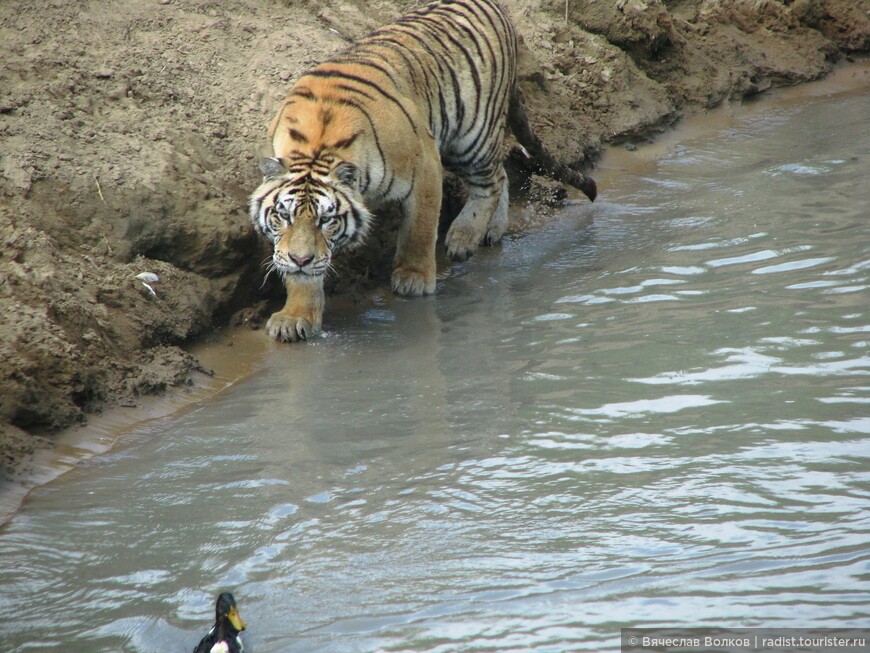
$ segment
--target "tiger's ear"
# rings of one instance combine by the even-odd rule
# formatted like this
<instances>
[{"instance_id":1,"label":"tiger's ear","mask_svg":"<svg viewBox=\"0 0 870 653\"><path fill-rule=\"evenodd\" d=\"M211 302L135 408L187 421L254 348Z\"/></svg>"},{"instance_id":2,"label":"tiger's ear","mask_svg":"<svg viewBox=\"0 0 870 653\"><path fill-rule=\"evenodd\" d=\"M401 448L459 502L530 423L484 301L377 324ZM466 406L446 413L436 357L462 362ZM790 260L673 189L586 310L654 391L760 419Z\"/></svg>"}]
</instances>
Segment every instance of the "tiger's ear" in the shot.
<instances>
[{"instance_id":1,"label":"tiger's ear","mask_svg":"<svg viewBox=\"0 0 870 653\"><path fill-rule=\"evenodd\" d=\"M263 175L265 181L281 176L287 172L287 171L280 159L276 158L265 158L260 160L259 165L259 170Z\"/></svg>"},{"instance_id":2,"label":"tiger's ear","mask_svg":"<svg viewBox=\"0 0 870 653\"><path fill-rule=\"evenodd\" d=\"M342 162L334 168L333 173L334 177L344 184L353 187L355 186L359 175L359 168L355 164L347 162Z\"/></svg>"}]
</instances>

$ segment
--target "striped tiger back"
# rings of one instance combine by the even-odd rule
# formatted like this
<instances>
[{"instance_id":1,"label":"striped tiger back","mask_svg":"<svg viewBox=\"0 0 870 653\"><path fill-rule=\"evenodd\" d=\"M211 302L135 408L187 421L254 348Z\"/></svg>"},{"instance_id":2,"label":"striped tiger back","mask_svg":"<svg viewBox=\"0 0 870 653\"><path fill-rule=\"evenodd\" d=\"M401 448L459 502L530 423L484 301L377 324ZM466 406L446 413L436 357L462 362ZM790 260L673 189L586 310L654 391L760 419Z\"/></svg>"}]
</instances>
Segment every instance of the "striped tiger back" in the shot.
<instances>
[{"instance_id":1,"label":"striped tiger back","mask_svg":"<svg viewBox=\"0 0 870 653\"><path fill-rule=\"evenodd\" d=\"M490 0L457 0L450 2L434 2L400 19L397 24L383 28L360 42L353 48L335 59L336 63L356 63L362 67L380 72L385 78L381 92L414 97L425 115L428 128L434 136L445 166L467 174L494 165L499 155L509 92L515 86L517 41L514 29L501 7Z\"/></svg>"}]
</instances>

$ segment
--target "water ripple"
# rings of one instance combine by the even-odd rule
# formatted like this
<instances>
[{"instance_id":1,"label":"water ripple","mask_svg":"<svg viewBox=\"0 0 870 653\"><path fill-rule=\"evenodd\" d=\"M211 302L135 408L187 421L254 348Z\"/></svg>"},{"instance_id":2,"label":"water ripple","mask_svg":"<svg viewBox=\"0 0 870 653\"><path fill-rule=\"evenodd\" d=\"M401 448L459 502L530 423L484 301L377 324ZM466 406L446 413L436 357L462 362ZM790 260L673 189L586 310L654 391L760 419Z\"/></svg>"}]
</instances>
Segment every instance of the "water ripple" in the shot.
<instances>
[{"instance_id":1,"label":"water ripple","mask_svg":"<svg viewBox=\"0 0 870 653\"><path fill-rule=\"evenodd\" d=\"M367 307L326 311L335 336L299 347L272 347L262 371L194 411L138 429L119 449L34 492L23 511L0 531L0 579L7 602L0 620L0 636L7 650L189 651L211 622L215 593L231 589L250 628L246 641L259 653L350 651L618 651L620 627L651 625L863 626L867 623L870 506L870 345L866 293L868 277L865 164L868 152L870 95L768 113L704 142L685 144L637 177L628 176L592 207L594 223L577 230L576 216L559 217L441 276L436 299L408 302L378 295Z\"/></svg>"}]
</instances>

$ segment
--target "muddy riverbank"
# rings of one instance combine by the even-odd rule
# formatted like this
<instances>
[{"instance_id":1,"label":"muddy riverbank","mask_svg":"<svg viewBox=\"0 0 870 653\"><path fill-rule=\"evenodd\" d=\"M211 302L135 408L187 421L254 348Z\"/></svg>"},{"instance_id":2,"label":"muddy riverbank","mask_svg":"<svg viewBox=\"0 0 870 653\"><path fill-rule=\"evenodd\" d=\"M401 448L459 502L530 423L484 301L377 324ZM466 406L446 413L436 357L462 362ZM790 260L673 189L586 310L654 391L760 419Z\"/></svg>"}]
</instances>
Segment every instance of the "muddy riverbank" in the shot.
<instances>
[{"instance_id":1,"label":"muddy riverbank","mask_svg":"<svg viewBox=\"0 0 870 653\"><path fill-rule=\"evenodd\" d=\"M226 323L255 324L282 292L276 285L261 287L264 250L248 226L245 197L257 182L256 160L266 152L265 129L276 106L294 78L333 51L418 4L408 1L271 3L260 0L225 2L170 0L35 4L13 0L0 6L4 59L0 75L0 472L6 479L26 473L33 451L52 446L55 433L109 407L139 404L142 397L189 385L200 362L180 347ZM822 78L835 66L869 51L870 18L850 0L632 2L606 3L589 0L515 0L506 3L524 39L520 74L532 121L542 139L574 165L590 166L604 146L652 139L684 116L781 86ZM366 248L342 264L331 291L349 297L384 281L391 248L390 220L385 220ZM160 276L152 291L135 277L145 271Z\"/></svg>"}]
</instances>

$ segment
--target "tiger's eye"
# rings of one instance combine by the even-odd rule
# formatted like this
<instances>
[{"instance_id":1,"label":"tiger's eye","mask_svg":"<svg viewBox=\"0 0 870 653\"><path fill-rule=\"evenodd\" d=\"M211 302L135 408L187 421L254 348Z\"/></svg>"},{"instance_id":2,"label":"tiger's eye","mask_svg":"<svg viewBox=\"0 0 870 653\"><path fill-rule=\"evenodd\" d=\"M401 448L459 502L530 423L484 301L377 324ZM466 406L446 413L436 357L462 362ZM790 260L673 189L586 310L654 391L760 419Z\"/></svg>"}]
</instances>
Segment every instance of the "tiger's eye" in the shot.
<instances>
[{"instance_id":1,"label":"tiger's eye","mask_svg":"<svg viewBox=\"0 0 870 653\"><path fill-rule=\"evenodd\" d=\"M292 223L291 215L286 210L275 209L270 215L271 226L275 229L283 228L285 223Z\"/></svg>"}]
</instances>

